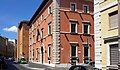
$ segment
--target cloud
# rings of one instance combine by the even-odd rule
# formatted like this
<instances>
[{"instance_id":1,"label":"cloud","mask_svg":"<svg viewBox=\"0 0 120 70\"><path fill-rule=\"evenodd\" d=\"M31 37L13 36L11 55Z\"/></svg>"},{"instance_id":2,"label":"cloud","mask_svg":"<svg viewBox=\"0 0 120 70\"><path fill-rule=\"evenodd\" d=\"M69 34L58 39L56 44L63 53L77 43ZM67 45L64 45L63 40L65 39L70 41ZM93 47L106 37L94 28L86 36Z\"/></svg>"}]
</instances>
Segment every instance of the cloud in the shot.
<instances>
[{"instance_id":1,"label":"cloud","mask_svg":"<svg viewBox=\"0 0 120 70\"><path fill-rule=\"evenodd\" d=\"M17 32L17 27L15 26L13 26L9 28L3 28L4 31L13 32Z\"/></svg>"},{"instance_id":2,"label":"cloud","mask_svg":"<svg viewBox=\"0 0 120 70\"><path fill-rule=\"evenodd\" d=\"M15 39L8 39L8 41L11 41L15 43Z\"/></svg>"}]
</instances>

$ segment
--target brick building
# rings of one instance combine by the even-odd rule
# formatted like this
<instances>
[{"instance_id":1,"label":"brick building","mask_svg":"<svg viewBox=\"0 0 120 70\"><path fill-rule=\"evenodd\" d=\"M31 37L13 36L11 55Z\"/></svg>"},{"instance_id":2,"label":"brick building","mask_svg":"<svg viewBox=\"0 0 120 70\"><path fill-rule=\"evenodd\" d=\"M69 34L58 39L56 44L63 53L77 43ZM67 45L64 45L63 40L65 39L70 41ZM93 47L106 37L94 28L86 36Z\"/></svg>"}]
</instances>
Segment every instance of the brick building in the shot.
<instances>
[{"instance_id":1,"label":"brick building","mask_svg":"<svg viewBox=\"0 0 120 70\"><path fill-rule=\"evenodd\" d=\"M84 59L92 59L90 60L94 61L94 33L93 14L93 0L43 0L43 2L42 3L33 16L30 20L29 24L30 28L29 31L29 60L32 62L38 62L42 64L50 65L55 66L58 64L58 66L64 66L68 64L73 58L77 60L73 61L76 63L85 63Z\"/></svg>"},{"instance_id":2,"label":"brick building","mask_svg":"<svg viewBox=\"0 0 120 70\"><path fill-rule=\"evenodd\" d=\"M16 62L17 60L17 40L15 39L14 47L15 45L14 50L14 58Z\"/></svg>"},{"instance_id":3,"label":"brick building","mask_svg":"<svg viewBox=\"0 0 120 70\"><path fill-rule=\"evenodd\" d=\"M21 21L19 24L18 29L18 33L17 46L17 60L19 60L21 58L25 58L27 61L29 58L29 49L28 51L29 47L29 26L27 25L28 23L28 21Z\"/></svg>"},{"instance_id":4,"label":"brick building","mask_svg":"<svg viewBox=\"0 0 120 70\"><path fill-rule=\"evenodd\" d=\"M7 56L7 46L8 38L1 36L0 37L0 55Z\"/></svg>"},{"instance_id":5,"label":"brick building","mask_svg":"<svg viewBox=\"0 0 120 70\"><path fill-rule=\"evenodd\" d=\"M6 57L14 57L14 42L8 40L8 38L1 36L0 37L0 55L2 55Z\"/></svg>"},{"instance_id":6,"label":"brick building","mask_svg":"<svg viewBox=\"0 0 120 70\"><path fill-rule=\"evenodd\" d=\"M14 51L15 45L13 44L16 44L12 41L8 41L7 46L6 50L7 48L7 57L13 57L14 59Z\"/></svg>"}]
</instances>

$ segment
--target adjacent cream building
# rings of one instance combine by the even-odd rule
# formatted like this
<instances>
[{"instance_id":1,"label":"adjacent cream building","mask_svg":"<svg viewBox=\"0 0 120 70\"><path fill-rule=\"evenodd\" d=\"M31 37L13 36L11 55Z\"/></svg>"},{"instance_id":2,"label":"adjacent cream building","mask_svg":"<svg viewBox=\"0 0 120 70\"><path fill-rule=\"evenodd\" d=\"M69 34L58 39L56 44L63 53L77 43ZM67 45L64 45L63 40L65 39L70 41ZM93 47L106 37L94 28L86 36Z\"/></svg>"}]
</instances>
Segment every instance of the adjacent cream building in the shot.
<instances>
[{"instance_id":1,"label":"adjacent cream building","mask_svg":"<svg viewBox=\"0 0 120 70\"><path fill-rule=\"evenodd\" d=\"M110 69L117 69L117 65L119 61L118 44L118 1L116 0L93 0L95 1L94 4L94 20L95 20L94 22L95 26L94 24L95 31L94 29L95 35L95 67L96 67L103 70Z\"/></svg>"}]
</instances>

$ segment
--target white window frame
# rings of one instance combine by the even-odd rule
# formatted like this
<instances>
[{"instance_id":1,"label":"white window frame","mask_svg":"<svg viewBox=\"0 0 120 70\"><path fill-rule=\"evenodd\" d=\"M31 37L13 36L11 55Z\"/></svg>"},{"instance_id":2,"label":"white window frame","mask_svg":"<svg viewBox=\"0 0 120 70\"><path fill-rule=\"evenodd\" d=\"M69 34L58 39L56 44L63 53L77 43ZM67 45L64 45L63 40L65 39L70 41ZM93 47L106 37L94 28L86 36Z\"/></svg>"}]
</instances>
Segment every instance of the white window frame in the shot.
<instances>
[{"instance_id":1,"label":"white window frame","mask_svg":"<svg viewBox=\"0 0 120 70\"><path fill-rule=\"evenodd\" d=\"M70 57L73 57L71 56L72 52L71 51L72 45L76 45L76 57L78 57L78 48L77 44L72 43L70 46Z\"/></svg>"},{"instance_id":2,"label":"white window frame","mask_svg":"<svg viewBox=\"0 0 120 70\"><path fill-rule=\"evenodd\" d=\"M77 11L77 4L76 3L70 2L70 10L73 11ZM71 8L73 3L74 4L75 4L75 10L72 10Z\"/></svg>"},{"instance_id":3,"label":"white window frame","mask_svg":"<svg viewBox=\"0 0 120 70\"><path fill-rule=\"evenodd\" d=\"M117 44L119 44L118 41L113 42L105 44L108 45L106 47L108 48L106 49L107 55L107 66L110 66L110 45Z\"/></svg>"},{"instance_id":4,"label":"white window frame","mask_svg":"<svg viewBox=\"0 0 120 70\"><path fill-rule=\"evenodd\" d=\"M90 13L90 9L89 5L87 5L83 4L83 12L86 13ZM87 12L84 11L84 6L87 6ZM89 8L89 12L88 10Z\"/></svg>"},{"instance_id":5,"label":"white window frame","mask_svg":"<svg viewBox=\"0 0 120 70\"><path fill-rule=\"evenodd\" d=\"M50 7L52 6L48 7L48 14L52 14L52 7Z\"/></svg>"},{"instance_id":6,"label":"white window frame","mask_svg":"<svg viewBox=\"0 0 120 70\"><path fill-rule=\"evenodd\" d=\"M48 35L51 35L52 33L52 28L51 21L48 25ZM49 31L49 26L51 26L51 34Z\"/></svg>"},{"instance_id":7,"label":"white window frame","mask_svg":"<svg viewBox=\"0 0 120 70\"><path fill-rule=\"evenodd\" d=\"M38 51L36 47L36 61L38 61Z\"/></svg>"},{"instance_id":8,"label":"white window frame","mask_svg":"<svg viewBox=\"0 0 120 70\"><path fill-rule=\"evenodd\" d=\"M75 21L70 21L70 29L70 33L72 33L74 32L71 32L72 28L71 30L71 24L76 24L75 31L76 34L77 32L77 22ZM73 22L75 23L72 23Z\"/></svg>"},{"instance_id":9,"label":"white window frame","mask_svg":"<svg viewBox=\"0 0 120 70\"><path fill-rule=\"evenodd\" d=\"M44 30L42 27L41 32L41 38L42 40L44 36L44 31L42 30ZM42 31L43 31L43 32L42 32Z\"/></svg>"},{"instance_id":10,"label":"white window frame","mask_svg":"<svg viewBox=\"0 0 120 70\"><path fill-rule=\"evenodd\" d=\"M42 17L44 17L43 13L41 16L41 22L44 18Z\"/></svg>"},{"instance_id":11,"label":"white window frame","mask_svg":"<svg viewBox=\"0 0 120 70\"><path fill-rule=\"evenodd\" d=\"M88 57L92 56L90 54L90 47L88 43ZM87 45L87 43L85 44L83 44L83 58L84 56L84 45Z\"/></svg>"},{"instance_id":12,"label":"white window frame","mask_svg":"<svg viewBox=\"0 0 120 70\"><path fill-rule=\"evenodd\" d=\"M82 27L83 25L82 29L82 33L85 34L87 33L84 33L84 25L88 25L88 33L86 34L90 34L90 24L86 23L83 23Z\"/></svg>"},{"instance_id":13,"label":"white window frame","mask_svg":"<svg viewBox=\"0 0 120 70\"><path fill-rule=\"evenodd\" d=\"M49 55L50 53L51 55L51 50L49 54L49 47L51 48L51 45L48 46L48 57L51 57Z\"/></svg>"}]
</instances>

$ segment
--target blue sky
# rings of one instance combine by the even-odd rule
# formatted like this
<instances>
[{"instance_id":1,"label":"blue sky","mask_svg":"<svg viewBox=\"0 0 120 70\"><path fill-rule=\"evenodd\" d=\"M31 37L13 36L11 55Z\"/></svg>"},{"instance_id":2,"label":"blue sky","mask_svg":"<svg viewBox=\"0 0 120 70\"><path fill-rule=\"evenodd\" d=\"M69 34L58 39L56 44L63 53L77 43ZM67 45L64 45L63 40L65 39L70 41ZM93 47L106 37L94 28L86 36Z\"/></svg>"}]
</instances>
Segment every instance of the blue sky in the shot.
<instances>
[{"instance_id":1,"label":"blue sky","mask_svg":"<svg viewBox=\"0 0 120 70\"><path fill-rule=\"evenodd\" d=\"M16 26L18 26L18 23L23 20L30 20L30 19L33 15L39 6L41 4L42 0L0 0L0 35L1 35L8 38L12 39L16 39L17 37Z\"/></svg>"}]
</instances>

